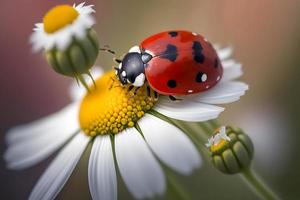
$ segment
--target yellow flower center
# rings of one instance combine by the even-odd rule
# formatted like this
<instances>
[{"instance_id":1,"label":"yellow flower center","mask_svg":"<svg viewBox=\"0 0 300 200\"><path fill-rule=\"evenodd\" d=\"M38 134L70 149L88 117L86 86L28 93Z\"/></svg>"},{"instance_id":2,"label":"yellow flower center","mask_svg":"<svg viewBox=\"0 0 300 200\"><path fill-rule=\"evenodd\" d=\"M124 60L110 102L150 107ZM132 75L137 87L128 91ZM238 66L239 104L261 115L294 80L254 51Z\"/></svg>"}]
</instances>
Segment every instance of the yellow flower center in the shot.
<instances>
[{"instance_id":1,"label":"yellow flower center","mask_svg":"<svg viewBox=\"0 0 300 200\"><path fill-rule=\"evenodd\" d=\"M80 106L79 119L81 128L87 135L94 136L100 134L116 134L128 127L133 127L138 120L143 116L146 111L152 108L156 101L156 100L147 96L145 86L139 89L135 96L132 92L128 92L128 86L122 87L116 77L113 70L96 79L96 89L93 85L90 90L83 99Z\"/></svg>"},{"instance_id":2,"label":"yellow flower center","mask_svg":"<svg viewBox=\"0 0 300 200\"><path fill-rule=\"evenodd\" d=\"M212 144L210 148L211 152L215 152L219 150L227 144L228 144L228 141L223 139L221 139L219 143L215 145L216 144Z\"/></svg>"},{"instance_id":3,"label":"yellow flower center","mask_svg":"<svg viewBox=\"0 0 300 200\"><path fill-rule=\"evenodd\" d=\"M61 5L57 6L48 11L44 17L43 21L44 27L44 31L47 33L53 33L62 28L70 24L77 18L79 14L76 9L71 6L67 5Z\"/></svg>"}]
</instances>

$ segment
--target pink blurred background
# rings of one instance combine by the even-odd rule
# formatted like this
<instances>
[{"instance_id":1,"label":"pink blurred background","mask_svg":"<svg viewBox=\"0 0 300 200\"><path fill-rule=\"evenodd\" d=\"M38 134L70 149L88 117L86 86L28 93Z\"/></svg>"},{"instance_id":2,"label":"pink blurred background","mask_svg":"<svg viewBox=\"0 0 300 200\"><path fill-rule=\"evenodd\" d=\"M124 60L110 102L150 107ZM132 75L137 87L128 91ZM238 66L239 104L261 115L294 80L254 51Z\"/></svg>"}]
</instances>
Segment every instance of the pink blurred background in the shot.
<instances>
[{"instance_id":1,"label":"pink blurred background","mask_svg":"<svg viewBox=\"0 0 300 200\"><path fill-rule=\"evenodd\" d=\"M245 129L254 141L256 150L254 166L260 175L285 199L295 199L300 193L297 187L300 183L299 134L300 105L299 100L300 94L298 77L300 61L299 53L300 47L300 11L300 1L260 0L247 1L227 0L220 1L202 0L178 1L180 0L160 1L131 0L121 1L98 0L86 2L95 5L97 23L96 28L102 45L108 44L121 55L144 38L154 33L171 29L185 29L197 32L207 37L210 41L225 46L231 44L234 48L234 57L244 64L244 75L242 79L250 85L250 91L238 102L226 107L226 111L221 116L221 123L240 126ZM1 29L0 38L1 47L0 52L1 59L0 76L0 131L0 148L2 156L5 149L4 134L8 128L18 124L28 122L51 113L63 107L70 101L68 87L72 80L56 74L47 64L41 54L32 54L28 39L31 33L34 23L42 21L42 17L48 9L55 5L63 3L73 4L80 1L40 0L16 1L2 0L0 10L0 25ZM225 176L213 169L207 163L195 176L186 178L180 177L194 199L202 198L207 199L217 198L230 199L252 199L256 197L239 181L237 176ZM24 171L9 171L5 169L4 161L0 159L0 193L3 199L25 199L39 177L53 157L42 164ZM89 198L87 182L87 163L82 161L59 198L70 199ZM111 55L100 53L97 64L109 69L113 64ZM122 189L123 199L130 198L126 190Z\"/></svg>"}]
</instances>

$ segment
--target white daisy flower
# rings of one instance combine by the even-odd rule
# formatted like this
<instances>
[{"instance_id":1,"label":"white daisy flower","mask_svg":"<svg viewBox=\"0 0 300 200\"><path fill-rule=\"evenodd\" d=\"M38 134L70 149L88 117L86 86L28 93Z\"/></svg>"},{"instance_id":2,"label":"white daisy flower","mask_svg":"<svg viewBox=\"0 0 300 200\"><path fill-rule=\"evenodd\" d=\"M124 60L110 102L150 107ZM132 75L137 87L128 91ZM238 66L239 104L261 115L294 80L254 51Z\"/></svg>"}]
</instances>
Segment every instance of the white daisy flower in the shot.
<instances>
[{"instance_id":1,"label":"white daisy flower","mask_svg":"<svg viewBox=\"0 0 300 200\"><path fill-rule=\"evenodd\" d=\"M84 6L85 3L82 3L76 6L74 3L73 7L68 5L60 5L53 8L46 14L43 20L43 23L38 23L35 25L34 32L31 37L31 41L33 45L33 50L42 50L40 49L50 50L56 47L57 49L62 51L67 49L73 40L73 36L74 37L80 40L85 38L87 33L86 30L91 28L95 23L95 19L91 14L94 12L93 5Z\"/></svg>"},{"instance_id":2,"label":"white daisy flower","mask_svg":"<svg viewBox=\"0 0 300 200\"><path fill-rule=\"evenodd\" d=\"M85 6L82 2L81 4L72 6L68 5L59 5L49 10L43 18L43 23L37 23L34 28L30 40L33 46L33 51L43 50L47 60L54 70L62 75L74 77L79 81L87 88L89 88L82 76L82 74L86 74L90 75L89 70L95 63L99 50L99 46L97 34L92 27L95 23L94 17L91 14L95 12L92 5Z\"/></svg>"},{"instance_id":3,"label":"white daisy flower","mask_svg":"<svg viewBox=\"0 0 300 200\"><path fill-rule=\"evenodd\" d=\"M162 195L166 189L166 179L158 160L176 172L186 175L190 174L201 165L201 158L191 140L177 127L153 115L150 111L154 110L170 118L188 121L203 121L215 118L225 109L211 104L223 104L238 100L248 88L246 84L232 80L241 76L241 65L230 59L231 48L217 50L224 68L224 78L214 87L200 94L187 97L179 102L174 102L161 98L157 101L148 97L143 87L133 96L128 95L126 87L118 87L119 81L112 81L111 77L115 77L114 72L98 73L101 77L96 80L96 88L92 85L89 93L84 92L83 88L78 88L75 83L71 89L72 103L60 111L47 117L28 124L15 127L8 131L7 138L8 148L5 154L5 158L8 168L17 170L26 168L34 165L45 159L61 147L63 147L39 180L30 195L29 199L54 199L71 175L82 154L90 141L93 143L89 161L88 176L90 190L93 199L117 199L117 186L116 169L117 167L128 189L136 199L149 198L158 195Z\"/></svg>"}]
</instances>

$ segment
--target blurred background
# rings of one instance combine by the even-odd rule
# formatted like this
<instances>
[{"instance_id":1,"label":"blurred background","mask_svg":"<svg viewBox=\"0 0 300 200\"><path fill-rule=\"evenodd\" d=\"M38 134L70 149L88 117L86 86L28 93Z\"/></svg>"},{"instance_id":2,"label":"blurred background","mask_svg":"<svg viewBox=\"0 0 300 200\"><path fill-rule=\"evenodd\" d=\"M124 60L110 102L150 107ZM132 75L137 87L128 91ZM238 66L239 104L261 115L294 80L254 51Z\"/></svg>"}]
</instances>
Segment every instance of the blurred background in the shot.
<instances>
[{"instance_id":1,"label":"blurred background","mask_svg":"<svg viewBox=\"0 0 300 200\"><path fill-rule=\"evenodd\" d=\"M250 1L226 0L191 0L187 1L173 0L164 1L160 0L93 0L86 3L95 5L97 23L95 27L102 45L108 44L120 55L127 52L130 47L152 34L171 29L184 29L200 33L205 36L213 43L217 43L224 46L231 44L234 48L234 57L244 65L244 75L242 79L250 85L250 89L242 99L236 103L226 106L226 110L221 116L221 123L243 127L253 140L256 151L253 166L260 176L284 199L299 199L300 195L299 187L300 183L300 149L299 145L300 115L300 83L299 79L300 69L300 1L294 0L254 0ZM73 4L79 1L41 0L13 1L9 0L2 0L0 10L0 25L1 29L0 38L0 148L0 191L1 199L26 199L35 183L55 155L51 157L41 164L26 170L18 171L12 171L6 170L2 156L5 149L4 135L8 128L19 124L28 122L49 114L63 107L70 102L68 88L72 80L57 74L47 65L42 55L32 53L28 40L35 22L42 22L42 17L48 9L55 5L63 3ZM205 163L192 177L178 177L185 188L193 199L257 199L237 175L233 176L223 175L212 167L209 163ZM60 194L57 199L90 199L87 181L87 162L88 152L84 157ZM99 55L97 64L109 69L113 64L111 55L104 52ZM120 182L120 199L132 199Z\"/></svg>"}]
</instances>

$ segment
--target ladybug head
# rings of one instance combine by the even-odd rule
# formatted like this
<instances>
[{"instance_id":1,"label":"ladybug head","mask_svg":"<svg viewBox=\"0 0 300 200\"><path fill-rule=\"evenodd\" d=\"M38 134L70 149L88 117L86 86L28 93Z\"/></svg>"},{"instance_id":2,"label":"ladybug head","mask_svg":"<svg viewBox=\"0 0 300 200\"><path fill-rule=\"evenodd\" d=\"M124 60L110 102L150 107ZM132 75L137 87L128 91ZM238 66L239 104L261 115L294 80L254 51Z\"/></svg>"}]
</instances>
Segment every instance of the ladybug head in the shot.
<instances>
[{"instance_id":1,"label":"ladybug head","mask_svg":"<svg viewBox=\"0 0 300 200\"><path fill-rule=\"evenodd\" d=\"M130 84L136 87L140 87L144 84L145 80L145 73L144 66L152 57L150 58L148 54L136 52L130 52L125 55L125 56L121 63L120 63L118 68L115 68L117 76L122 85Z\"/></svg>"}]
</instances>

